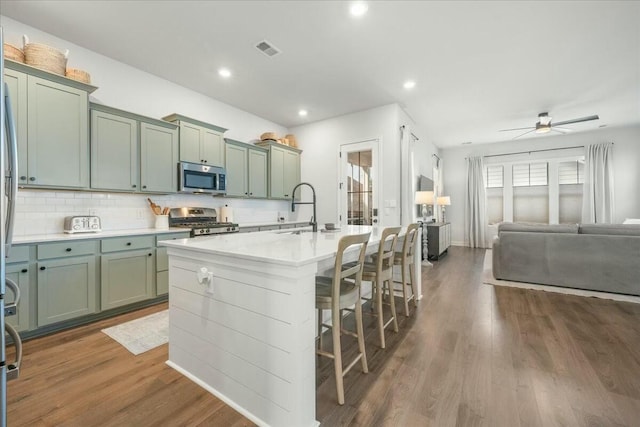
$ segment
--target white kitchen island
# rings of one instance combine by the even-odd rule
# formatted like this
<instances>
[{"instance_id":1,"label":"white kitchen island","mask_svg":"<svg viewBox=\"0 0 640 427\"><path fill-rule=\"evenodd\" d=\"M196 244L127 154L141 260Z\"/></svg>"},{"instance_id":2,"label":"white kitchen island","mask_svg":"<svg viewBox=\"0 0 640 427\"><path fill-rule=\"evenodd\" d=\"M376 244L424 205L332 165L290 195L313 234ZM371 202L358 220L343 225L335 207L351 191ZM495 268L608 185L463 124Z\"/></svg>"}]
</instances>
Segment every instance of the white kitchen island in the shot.
<instances>
[{"instance_id":1,"label":"white kitchen island","mask_svg":"<svg viewBox=\"0 0 640 427\"><path fill-rule=\"evenodd\" d=\"M301 232L287 230L271 232L229 234L211 237L165 241L160 243L168 247L169 263L169 307L170 323L168 364L259 425L309 427L318 425L315 415L316 400L315 369L315 275L332 267L339 239L345 235L372 232L368 252L376 251L383 227L348 226L337 232ZM416 282L420 280L420 259L416 259Z\"/></svg>"}]
</instances>

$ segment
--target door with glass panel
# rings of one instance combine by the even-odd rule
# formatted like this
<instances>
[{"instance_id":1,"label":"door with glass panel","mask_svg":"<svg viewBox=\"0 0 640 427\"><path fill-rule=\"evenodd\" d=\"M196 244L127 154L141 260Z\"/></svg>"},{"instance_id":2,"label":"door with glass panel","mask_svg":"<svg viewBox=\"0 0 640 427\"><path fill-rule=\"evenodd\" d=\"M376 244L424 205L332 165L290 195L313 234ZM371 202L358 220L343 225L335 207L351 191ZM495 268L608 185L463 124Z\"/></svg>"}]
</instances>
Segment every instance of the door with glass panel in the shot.
<instances>
[{"instance_id":1,"label":"door with glass panel","mask_svg":"<svg viewBox=\"0 0 640 427\"><path fill-rule=\"evenodd\" d=\"M341 172L340 183L340 224L349 225L372 225L378 222L377 183L377 169L378 161L377 157L378 145L378 139L356 143L341 145L340 158L340 168Z\"/></svg>"}]
</instances>

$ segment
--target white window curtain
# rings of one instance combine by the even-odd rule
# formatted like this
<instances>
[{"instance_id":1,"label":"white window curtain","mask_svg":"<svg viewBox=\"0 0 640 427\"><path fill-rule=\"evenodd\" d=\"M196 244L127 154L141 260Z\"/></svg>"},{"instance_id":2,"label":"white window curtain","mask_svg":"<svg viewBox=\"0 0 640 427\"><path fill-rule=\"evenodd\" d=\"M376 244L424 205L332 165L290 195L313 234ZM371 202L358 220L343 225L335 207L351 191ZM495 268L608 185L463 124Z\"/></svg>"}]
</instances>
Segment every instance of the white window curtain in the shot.
<instances>
[{"instance_id":1,"label":"white window curtain","mask_svg":"<svg viewBox=\"0 0 640 427\"><path fill-rule=\"evenodd\" d=\"M466 187L465 210L465 239L470 247L475 248L486 248L486 201L485 194L483 157L470 157L466 159Z\"/></svg>"},{"instance_id":2,"label":"white window curtain","mask_svg":"<svg viewBox=\"0 0 640 427\"><path fill-rule=\"evenodd\" d=\"M588 145L585 148L584 185L583 190L582 223L612 223L614 219L614 191L613 158L613 143Z\"/></svg>"}]
</instances>

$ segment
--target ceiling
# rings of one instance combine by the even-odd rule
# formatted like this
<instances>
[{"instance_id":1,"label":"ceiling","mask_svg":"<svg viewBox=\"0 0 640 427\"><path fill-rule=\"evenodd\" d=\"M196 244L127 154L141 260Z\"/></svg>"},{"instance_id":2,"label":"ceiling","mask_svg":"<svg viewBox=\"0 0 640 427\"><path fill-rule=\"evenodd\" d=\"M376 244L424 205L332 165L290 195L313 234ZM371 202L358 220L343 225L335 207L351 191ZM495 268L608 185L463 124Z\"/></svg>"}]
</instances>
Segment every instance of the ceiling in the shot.
<instances>
[{"instance_id":1,"label":"ceiling","mask_svg":"<svg viewBox=\"0 0 640 427\"><path fill-rule=\"evenodd\" d=\"M358 19L349 15L349 1L14 1L0 0L1 14L91 50L192 89L286 127L290 127L397 102L418 125L419 136L441 147L509 140L522 132L497 132L501 129L534 126L538 113L548 111L556 122L597 114L600 120L564 126L578 131L640 123L640 3L626 1L482 2L370 1L368 12ZM256 49L255 44L266 39L283 52L269 58ZM233 76L225 81L216 72L224 66L232 70ZM403 82L412 78L417 84L413 90L403 89ZM298 109L308 109L308 117L298 117Z\"/></svg>"}]
</instances>

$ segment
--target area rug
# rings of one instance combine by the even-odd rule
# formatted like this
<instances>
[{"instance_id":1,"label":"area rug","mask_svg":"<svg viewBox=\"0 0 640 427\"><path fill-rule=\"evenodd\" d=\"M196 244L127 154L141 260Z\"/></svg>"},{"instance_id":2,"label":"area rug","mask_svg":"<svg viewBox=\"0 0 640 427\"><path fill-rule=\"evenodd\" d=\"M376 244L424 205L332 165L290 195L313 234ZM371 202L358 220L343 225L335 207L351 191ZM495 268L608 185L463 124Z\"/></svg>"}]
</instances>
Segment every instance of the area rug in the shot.
<instances>
[{"instance_id":1,"label":"area rug","mask_svg":"<svg viewBox=\"0 0 640 427\"><path fill-rule=\"evenodd\" d=\"M168 342L169 326L169 316L168 309L154 314L101 330L107 335L115 340L133 354L137 355L152 349Z\"/></svg>"},{"instance_id":2,"label":"area rug","mask_svg":"<svg viewBox=\"0 0 640 427\"><path fill-rule=\"evenodd\" d=\"M504 280L498 280L493 277L492 268L492 250L488 249L485 253L482 276L482 280L483 284L495 286L502 286L513 287L559 293L582 296L593 297L629 302L640 303L640 297L634 296L578 289L521 282L517 282Z\"/></svg>"}]
</instances>

